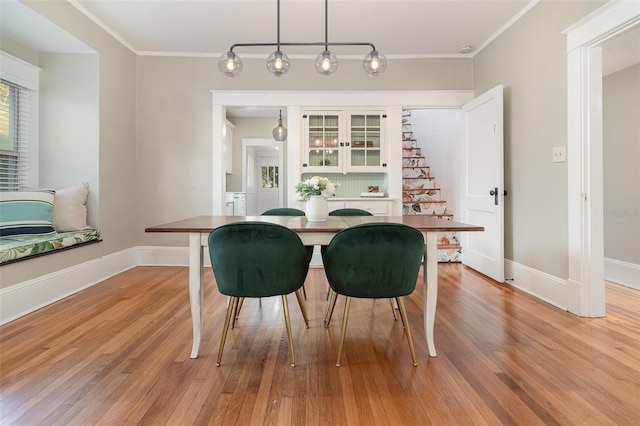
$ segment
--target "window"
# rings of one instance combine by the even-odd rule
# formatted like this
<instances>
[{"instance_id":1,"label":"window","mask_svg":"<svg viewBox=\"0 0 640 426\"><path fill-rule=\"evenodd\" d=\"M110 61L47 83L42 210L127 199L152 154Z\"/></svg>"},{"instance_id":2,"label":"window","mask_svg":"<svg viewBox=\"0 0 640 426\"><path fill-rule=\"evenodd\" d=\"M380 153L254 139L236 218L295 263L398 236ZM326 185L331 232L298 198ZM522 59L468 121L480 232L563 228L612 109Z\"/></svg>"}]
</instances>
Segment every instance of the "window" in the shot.
<instances>
[{"instance_id":1,"label":"window","mask_svg":"<svg viewBox=\"0 0 640 426\"><path fill-rule=\"evenodd\" d=\"M31 90L2 79L0 83L0 190L16 190L20 187L28 184L29 167L30 163L28 145L31 123Z\"/></svg>"},{"instance_id":2,"label":"window","mask_svg":"<svg viewBox=\"0 0 640 426\"><path fill-rule=\"evenodd\" d=\"M278 166L262 166L262 188L279 188L279 179Z\"/></svg>"}]
</instances>

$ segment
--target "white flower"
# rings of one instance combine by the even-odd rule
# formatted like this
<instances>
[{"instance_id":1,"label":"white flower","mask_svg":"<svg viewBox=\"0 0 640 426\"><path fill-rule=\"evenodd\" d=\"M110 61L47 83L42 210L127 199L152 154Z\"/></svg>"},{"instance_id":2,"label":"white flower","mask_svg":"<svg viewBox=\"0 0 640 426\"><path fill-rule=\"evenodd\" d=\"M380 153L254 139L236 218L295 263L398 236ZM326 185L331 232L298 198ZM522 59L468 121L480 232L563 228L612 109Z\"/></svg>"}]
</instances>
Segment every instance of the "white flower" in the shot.
<instances>
[{"instance_id":1,"label":"white flower","mask_svg":"<svg viewBox=\"0 0 640 426\"><path fill-rule=\"evenodd\" d=\"M295 190L299 195L299 199L304 201L308 200L311 195L321 195L325 197L335 196L336 188L340 185L331 181L327 177L313 176L313 177L295 185Z\"/></svg>"}]
</instances>

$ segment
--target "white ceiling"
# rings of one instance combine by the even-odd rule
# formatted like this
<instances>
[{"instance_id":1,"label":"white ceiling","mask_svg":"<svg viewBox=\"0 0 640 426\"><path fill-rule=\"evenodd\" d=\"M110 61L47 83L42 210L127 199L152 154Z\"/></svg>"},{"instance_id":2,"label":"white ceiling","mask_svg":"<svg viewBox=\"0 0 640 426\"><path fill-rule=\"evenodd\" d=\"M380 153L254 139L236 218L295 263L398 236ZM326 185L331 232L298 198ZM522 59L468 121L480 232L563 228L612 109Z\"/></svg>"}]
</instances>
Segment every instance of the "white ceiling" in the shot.
<instances>
[{"instance_id":1,"label":"white ceiling","mask_svg":"<svg viewBox=\"0 0 640 426\"><path fill-rule=\"evenodd\" d=\"M526 12L538 0L329 0L328 5L328 42L369 42L388 57L436 57L459 56L459 48L464 45L472 45L474 51L484 46L522 13ZM277 0L134 0L124 1L102 0L68 0L76 7L116 37L134 52L143 55L187 55L218 56L226 51L235 43L275 43L277 39ZM280 0L280 42L324 42L324 0ZM330 49L337 54L363 56L368 52L367 46L349 47L335 46ZM290 56L303 55L317 56L321 46L306 47L287 47L285 52ZM254 48L237 48L233 50L241 56L264 55L276 49L272 47Z\"/></svg>"},{"instance_id":2,"label":"white ceiling","mask_svg":"<svg viewBox=\"0 0 640 426\"><path fill-rule=\"evenodd\" d=\"M535 5L539 0L329 0L328 5L329 17L328 42L369 42L389 58L417 58L472 57ZM138 55L219 56L236 43L275 43L277 39L277 0L66 0ZM0 0L0 28L3 34L41 52L86 52L91 50L82 43L16 0ZM324 42L324 0L280 0L280 42ZM640 61L640 29L607 42L604 51L605 75ZM363 58L370 48L363 46L330 46L339 57ZM316 57L322 46L291 47L281 47L291 57ZM234 51L242 57L266 57L275 47L237 47ZM458 50L465 45L473 46L470 53L462 54Z\"/></svg>"}]
</instances>

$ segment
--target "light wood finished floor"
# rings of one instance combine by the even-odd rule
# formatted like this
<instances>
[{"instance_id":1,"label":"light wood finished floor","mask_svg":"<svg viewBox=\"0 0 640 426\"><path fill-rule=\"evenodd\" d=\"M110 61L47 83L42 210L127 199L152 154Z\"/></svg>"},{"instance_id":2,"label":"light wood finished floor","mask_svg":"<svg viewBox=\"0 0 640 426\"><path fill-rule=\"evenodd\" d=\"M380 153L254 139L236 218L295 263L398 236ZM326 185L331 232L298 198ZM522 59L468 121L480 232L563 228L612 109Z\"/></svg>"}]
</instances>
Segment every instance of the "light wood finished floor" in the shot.
<instances>
[{"instance_id":1,"label":"light wood finished floor","mask_svg":"<svg viewBox=\"0 0 640 426\"><path fill-rule=\"evenodd\" d=\"M344 299L339 300L330 329L322 326L327 285L323 270L311 269L306 284L311 328L305 329L294 296L289 297L297 365L289 367L287 342L280 299L246 300L236 328L230 331L221 367L215 364L226 299L216 292L211 269L207 270L204 337L200 359L190 360L191 330L187 285L187 267L138 267L0 328L0 423L14 425L92 425L103 424L190 425L194 424L235 425L483 425L513 424L530 425L640 425L640 293L608 283L606 319L584 319L565 312L506 285L498 285L459 264L443 264L439 266L440 286L435 332L438 358L427 357L422 321L422 286L406 302L419 364L414 369L400 321L393 321L388 301L353 300L342 368L334 367Z\"/></svg>"}]
</instances>

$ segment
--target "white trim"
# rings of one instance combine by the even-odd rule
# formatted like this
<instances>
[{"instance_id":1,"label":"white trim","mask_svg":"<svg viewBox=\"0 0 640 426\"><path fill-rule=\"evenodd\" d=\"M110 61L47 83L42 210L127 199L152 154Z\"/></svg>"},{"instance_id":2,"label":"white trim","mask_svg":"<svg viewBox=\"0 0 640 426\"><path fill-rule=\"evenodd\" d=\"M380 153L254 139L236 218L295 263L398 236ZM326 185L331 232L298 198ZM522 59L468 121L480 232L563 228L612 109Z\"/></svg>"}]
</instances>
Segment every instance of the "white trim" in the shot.
<instances>
[{"instance_id":1,"label":"white trim","mask_svg":"<svg viewBox=\"0 0 640 426\"><path fill-rule=\"evenodd\" d=\"M606 280L639 290L640 290L640 265L609 258L604 258L604 275Z\"/></svg>"},{"instance_id":2,"label":"white trim","mask_svg":"<svg viewBox=\"0 0 640 426\"><path fill-rule=\"evenodd\" d=\"M282 207L286 206L286 202L284 190L285 186L288 186L284 158L285 145L284 141L277 141L273 139L263 138L242 138L242 152L241 156L242 160L241 176L242 178L241 190L247 195L247 203L249 202L248 198L247 179L247 147L272 147L277 149L278 153L278 158L279 170L285 172L285 173L280 172L281 181L278 188L279 206Z\"/></svg>"},{"instance_id":3,"label":"white trim","mask_svg":"<svg viewBox=\"0 0 640 426\"><path fill-rule=\"evenodd\" d=\"M568 226L568 244L569 276L567 281L572 303L568 308L572 312L584 317L600 317L605 315L603 202L602 81L601 43L640 22L640 1L617 0L608 3L563 32L567 37L567 106L567 110Z\"/></svg>"},{"instance_id":4,"label":"white trim","mask_svg":"<svg viewBox=\"0 0 640 426\"><path fill-rule=\"evenodd\" d=\"M126 250L83 263L30 280L0 290L0 325L7 323L34 311L101 282L113 276L136 266L136 248Z\"/></svg>"},{"instance_id":5,"label":"white trim","mask_svg":"<svg viewBox=\"0 0 640 426\"><path fill-rule=\"evenodd\" d=\"M365 105L371 108L384 108L390 114L387 129L387 134L400 128L401 108L458 108L474 98L474 90L395 91L339 91L335 92L293 91L254 91L212 90L212 171L212 215L222 215L225 203L226 177L222 147L224 141L222 130L226 121L226 108L247 106L262 107L287 106L287 117L288 137L285 146L286 170L284 174L288 180L300 175L301 168L302 122L300 111L305 107L321 108L326 107L352 107ZM390 161L388 175L401 178L401 161L398 157L397 165ZM289 189L286 200L295 200L295 193L290 181L287 185ZM389 137L389 152L393 149L394 138ZM398 145L398 156L401 152Z\"/></svg>"},{"instance_id":6,"label":"white trim","mask_svg":"<svg viewBox=\"0 0 640 426\"><path fill-rule=\"evenodd\" d=\"M563 31L562 33L567 35L567 51L586 46L592 46L600 43L636 25L640 22L640 3L636 0L614 0L607 3L595 11Z\"/></svg>"},{"instance_id":7,"label":"white trim","mask_svg":"<svg viewBox=\"0 0 640 426\"><path fill-rule=\"evenodd\" d=\"M94 15L90 12L76 0L67 0L70 4L110 35L133 53L138 55L139 53L135 48L122 37Z\"/></svg>"},{"instance_id":8,"label":"white trim","mask_svg":"<svg viewBox=\"0 0 640 426\"><path fill-rule=\"evenodd\" d=\"M509 278L505 281L516 288L534 296L563 310L568 310L569 302L569 298L568 283L562 279L507 259L505 259L505 276Z\"/></svg>"},{"instance_id":9,"label":"white trim","mask_svg":"<svg viewBox=\"0 0 640 426\"><path fill-rule=\"evenodd\" d=\"M39 187L39 98L39 80L41 68L0 50L0 77L5 80L30 90L32 91L30 98L30 113L29 134L27 142L28 146L29 166L27 181L28 186Z\"/></svg>"},{"instance_id":10,"label":"white trim","mask_svg":"<svg viewBox=\"0 0 640 426\"><path fill-rule=\"evenodd\" d=\"M515 15L494 33L481 44L472 54L473 57L480 52L513 25L527 13L536 5L541 1L539 0L531 0L528 4Z\"/></svg>"},{"instance_id":11,"label":"white trim","mask_svg":"<svg viewBox=\"0 0 640 426\"><path fill-rule=\"evenodd\" d=\"M39 88L39 73L42 69L3 51L0 51L0 74L3 79L26 88L37 92Z\"/></svg>"}]
</instances>

